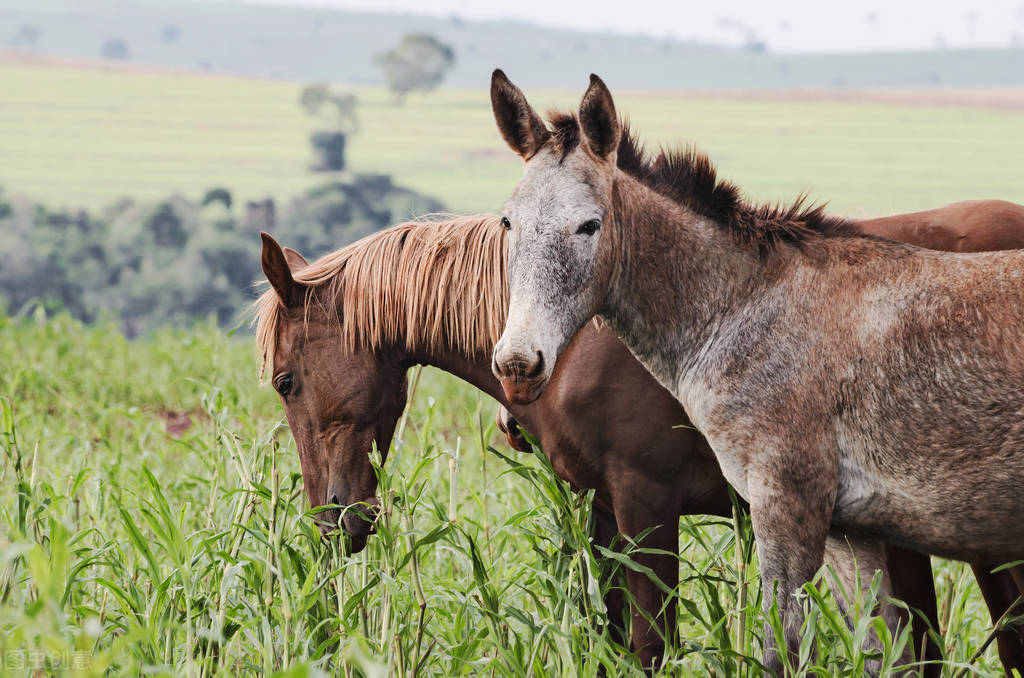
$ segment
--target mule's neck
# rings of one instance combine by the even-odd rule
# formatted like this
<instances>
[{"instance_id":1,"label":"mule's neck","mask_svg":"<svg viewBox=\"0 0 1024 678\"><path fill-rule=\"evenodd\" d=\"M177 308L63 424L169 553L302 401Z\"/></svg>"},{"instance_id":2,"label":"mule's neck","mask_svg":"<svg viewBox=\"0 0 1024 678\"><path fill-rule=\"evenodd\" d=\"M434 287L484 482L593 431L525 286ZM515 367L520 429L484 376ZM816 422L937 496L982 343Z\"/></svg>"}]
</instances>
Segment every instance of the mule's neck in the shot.
<instances>
[{"instance_id":1,"label":"mule's neck","mask_svg":"<svg viewBox=\"0 0 1024 678\"><path fill-rule=\"evenodd\" d=\"M678 397L680 385L699 362L703 350L722 324L756 288L762 264L757 254L738 246L726 232L708 219L648 188L628 175L619 172L613 190L614 227L618 246L610 290L600 313L635 355L662 384Z\"/></svg>"}]
</instances>

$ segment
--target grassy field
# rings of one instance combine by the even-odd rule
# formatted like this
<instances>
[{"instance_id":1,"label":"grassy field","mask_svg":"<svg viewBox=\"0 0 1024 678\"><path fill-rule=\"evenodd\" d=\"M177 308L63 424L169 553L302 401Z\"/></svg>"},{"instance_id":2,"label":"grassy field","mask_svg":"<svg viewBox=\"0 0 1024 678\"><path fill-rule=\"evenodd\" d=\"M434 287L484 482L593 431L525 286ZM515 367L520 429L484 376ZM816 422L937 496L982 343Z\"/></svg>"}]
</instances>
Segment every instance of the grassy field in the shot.
<instances>
[{"instance_id":1,"label":"grassy field","mask_svg":"<svg viewBox=\"0 0 1024 678\"><path fill-rule=\"evenodd\" d=\"M289 83L125 70L80 69L67 66L0 63L0 185L9 193L23 193L48 204L97 207L125 195L156 198L178 191L195 198L214 185L228 187L242 200L273 196L281 201L324 178L310 172L307 137L314 124L297 105L299 86ZM927 208L959 199L996 197L1024 202L1024 113L973 108L815 101L749 101L623 91L612 84L619 106L649 143L693 143L710 154L723 172L759 200L788 200L803 190L846 214L868 215ZM448 90L411 97L404 107L396 107L383 89L358 89L361 130L350 142L349 165L352 171L393 173L398 181L440 198L450 209L461 212L499 209L520 171L519 160L502 144L494 126L486 91ZM581 72L579 91L530 91L531 100L540 108L575 105L587 81Z\"/></svg>"},{"instance_id":2,"label":"grassy field","mask_svg":"<svg viewBox=\"0 0 1024 678\"><path fill-rule=\"evenodd\" d=\"M493 403L455 379L433 370L424 371L380 477L385 516L366 550L353 558L317 538L307 517L294 443L272 390L257 388L252 343L211 328L160 333L146 340L126 342L112 325L86 328L64 316L0 320L0 439L0 651L4 675L56 674L79 675L141 675L552 676L641 675L632 657L603 631L601 594L618 576L596 560L586 534L590 503L576 501L538 457L491 453ZM749 526L697 517L681 521L681 645L671 649L666 670L673 675L758 676L754 660L760 649L756 562L735 552L735 536L750 554ZM936 561L943 639L951 662L943 675L1000 675L992 648L967 664L986 639L987 617L966 567ZM810 589L805 666L819 675L861 676L865 656L855 648L874 618L858 613L854 631L846 628L822 582ZM167 430L185 414L193 425L178 436ZM741 579L750 589L745 604L735 595Z\"/></svg>"}]
</instances>

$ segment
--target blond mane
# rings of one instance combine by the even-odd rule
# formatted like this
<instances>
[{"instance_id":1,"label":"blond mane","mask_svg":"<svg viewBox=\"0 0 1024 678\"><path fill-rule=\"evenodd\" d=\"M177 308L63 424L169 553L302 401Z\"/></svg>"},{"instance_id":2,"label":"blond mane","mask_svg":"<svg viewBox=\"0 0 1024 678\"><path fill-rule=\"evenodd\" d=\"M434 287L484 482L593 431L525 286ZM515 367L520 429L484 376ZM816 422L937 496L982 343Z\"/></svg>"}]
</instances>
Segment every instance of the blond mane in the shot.
<instances>
[{"instance_id":1,"label":"blond mane","mask_svg":"<svg viewBox=\"0 0 1024 678\"><path fill-rule=\"evenodd\" d=\"M412 350L452 349L472 353L490 353L501 334L507 313L508 295L505 273L506 237L497 215L476 215L439 221L408 222L383 230L323 257L293 273L293 278L311 289L306 295L305 318L314 304L330 311L327 318L337 321L342 338L349 349L361 346L373 349L398 344ZM283 304L275 291L268 288L253 305L257 342L261 355L260 379L273 359Z\"/></svg>"}]
</instances>

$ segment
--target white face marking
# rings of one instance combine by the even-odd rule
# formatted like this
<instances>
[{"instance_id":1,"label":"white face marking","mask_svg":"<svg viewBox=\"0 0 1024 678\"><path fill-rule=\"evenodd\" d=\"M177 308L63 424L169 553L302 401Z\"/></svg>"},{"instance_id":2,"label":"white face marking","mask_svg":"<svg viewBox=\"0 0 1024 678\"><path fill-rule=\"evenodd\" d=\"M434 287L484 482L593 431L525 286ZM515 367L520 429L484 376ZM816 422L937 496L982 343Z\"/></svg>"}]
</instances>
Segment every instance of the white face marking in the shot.
<instances>
[{"instance_id":1,"label":"white face marking","mask_svg":"<svg viewBox=\"0 0 1024 678\"><path fill-rule=\"evenodd\" d=\"M527 163L523 177L506 206L504 216L510 221L509 262L510 307L505 330L495 349L495 361L500 364L531 364L539 354L543 356L545 378L549 375L557 358L575 333L595 312L604 293L599 287L607 282L595 279L602 228L589 232L595 222L602 223L608 209L606 181L594 172L594 162L578 149L562 160L560 155L547 149Z\"/></svg>"}]
</instances>

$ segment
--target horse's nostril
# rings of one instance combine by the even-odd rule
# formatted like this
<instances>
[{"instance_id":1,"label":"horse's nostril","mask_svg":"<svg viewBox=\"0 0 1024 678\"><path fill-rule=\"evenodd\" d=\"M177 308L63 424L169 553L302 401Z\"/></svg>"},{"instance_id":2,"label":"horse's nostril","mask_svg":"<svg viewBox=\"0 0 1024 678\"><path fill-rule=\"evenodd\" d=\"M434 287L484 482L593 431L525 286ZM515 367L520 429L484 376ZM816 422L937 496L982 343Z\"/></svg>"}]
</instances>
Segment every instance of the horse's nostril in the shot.
<instances>
[{"instance_id":1,"label":"horse's nostril","mask_svg":"<svg viewBox=\"0 0 1024 678\"><path fill-rule=\"evenodd\" d=\"M529 369L525 376L531 379L537 377L542 373L544 366L544 360L542 351L538 351L535 362Z\"/></svg>"}]
</instances>

